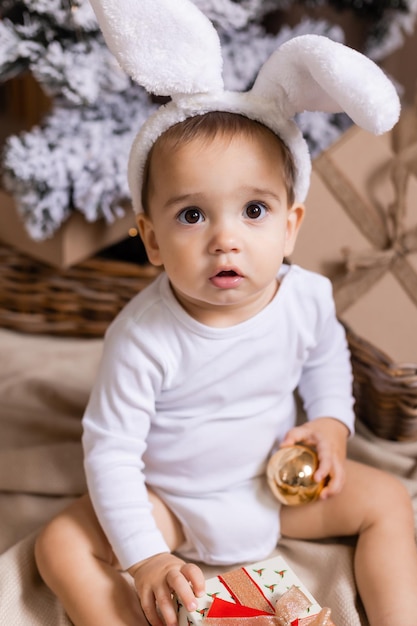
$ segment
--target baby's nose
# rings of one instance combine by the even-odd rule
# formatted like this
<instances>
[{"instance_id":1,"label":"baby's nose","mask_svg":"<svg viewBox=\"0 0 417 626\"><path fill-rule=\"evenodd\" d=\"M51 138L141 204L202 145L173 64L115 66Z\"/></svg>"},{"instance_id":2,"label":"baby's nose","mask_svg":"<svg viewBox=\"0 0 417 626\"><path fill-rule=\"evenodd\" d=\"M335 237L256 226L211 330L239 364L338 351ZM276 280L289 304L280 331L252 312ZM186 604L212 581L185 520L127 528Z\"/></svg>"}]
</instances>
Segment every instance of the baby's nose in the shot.
<instances>
[{"instance_id":1,"label":"baby's nose","mask_svg":"<svg viewBox=\"0 0 417 626\"><path fill-rule=\"evenodd\" d=\"M236 252L240 250L241 246L239 235L236 226L229 223L224 223L219 225L214 229L210 243L210 253L214 254L218 254L232 252Z\"/></svg>"}]
</instances>

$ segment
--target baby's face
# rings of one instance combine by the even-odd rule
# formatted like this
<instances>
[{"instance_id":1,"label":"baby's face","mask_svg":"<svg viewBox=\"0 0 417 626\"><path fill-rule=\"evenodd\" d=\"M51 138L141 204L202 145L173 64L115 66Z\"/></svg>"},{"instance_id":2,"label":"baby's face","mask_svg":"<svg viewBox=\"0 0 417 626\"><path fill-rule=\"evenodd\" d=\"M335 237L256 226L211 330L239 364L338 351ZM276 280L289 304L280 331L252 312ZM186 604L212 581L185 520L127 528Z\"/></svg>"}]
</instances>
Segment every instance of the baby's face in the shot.
<instances>
[{"instance_id":1,"label":"baby's face","mask_svg":"<svg viewBox=\"0 0 417 626\"><path fill-rule=\"evenodd\" d=\"M282 176L282 158L277 140L272 136L247 137L240 135L232 138L219 136L209 141L197 138L173 151L156 149L152 156L148 199L150 217L138 216L138 224L151 262L157 265L164 265L176 297L186 310L197 320L212 326L229 326L245 320L257 313L270 302L277 290L276 274L285 256L291 254L303 213L303 207L298 205L287 207L287 196Z\"/></svg>"}]
</instances>

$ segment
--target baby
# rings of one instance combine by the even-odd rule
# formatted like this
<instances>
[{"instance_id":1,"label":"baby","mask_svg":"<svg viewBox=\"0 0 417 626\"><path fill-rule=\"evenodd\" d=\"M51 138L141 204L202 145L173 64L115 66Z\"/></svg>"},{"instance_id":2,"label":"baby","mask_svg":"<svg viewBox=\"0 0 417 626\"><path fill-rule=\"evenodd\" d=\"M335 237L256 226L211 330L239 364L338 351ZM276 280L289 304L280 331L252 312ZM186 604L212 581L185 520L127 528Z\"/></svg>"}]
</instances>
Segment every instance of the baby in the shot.
<instances>
[{"instance_id":1,"label":"baby","mask_svg":"<svg viewBox=\"0 0 417 626\"><path fill-rule=\"evenodd\" d=\"M344 333L335 316L328 280L282 261L292 252L305 208L293 199L294 168L289 150L268 128L237 114L211 112L174 125L157 140L149 156L142 196L145 211L137 216L139 229L151 263L164 266L165 271L153 284L134 298L115 320L107 334L102 363L83 422L89 496L79 500L50 523L38 539L36 553L40 572L76 625L146 624L139 605L152 626L177 623L170 593L175 591L189 611L196 607L195 598L204 591L203 573L189 560L220 564L260 560L272 551L280 536L309 539L357 535L356 580L371 626L413 626L417 575L417 560L412 509L407 491L393 478L377 470L346 460L346 441L353 428L350 366ZM264 466L277 444L289 445L300 440L317 447L320 463L315 478L331 477L319 501L300 507L280 507L267 489ZM298 385L309 420L296 428L293 393ZM120 573L120 568L130 571L138 595Z\"/></svg>"},{"instance_id":2,"label":"baby","mask_svg":"<svg viewBox=\"0 0 417 626\"><path fill-rule=\"evenodd\" d=\"M311 164L305 143L292 118L302 108L345 109L357 123L377 133L390 129L398 117L398 99L391 84L371 61L323 37L305 36L285 43L264 65L251 91L245 94L224 92L220 76L219 45L210 23L189 0L91 0L109 44L134 78L158 95L172 94L172 101L148 120L133 144L129 164L129 183L139 231L151 263L165 270L127 305L107 330L101 366L82 422L88 494L63 511L42 530L36 544L36 558L41 576L61 601L75 626L175 625L177 621L171 594L176 593L187 610L192 611L204 589L204 576L196 561L223 566L265 559L282 536L312 540L340 536L357 536L355 560L356 581L371 626L415 626L417 558L412 507L406 489L390 475L346 459L346 442L354 427L350 359L344 332L336 317L329 280L284 261L292 254L304 214ZM268 487L264 471L271 454L279 447L302 441L317 448L319 460L315 480L329 479L318 500L301 507L279 506ZM297 427L294 391L299 390L307 420Z\"/></svg>"}]
</instances>

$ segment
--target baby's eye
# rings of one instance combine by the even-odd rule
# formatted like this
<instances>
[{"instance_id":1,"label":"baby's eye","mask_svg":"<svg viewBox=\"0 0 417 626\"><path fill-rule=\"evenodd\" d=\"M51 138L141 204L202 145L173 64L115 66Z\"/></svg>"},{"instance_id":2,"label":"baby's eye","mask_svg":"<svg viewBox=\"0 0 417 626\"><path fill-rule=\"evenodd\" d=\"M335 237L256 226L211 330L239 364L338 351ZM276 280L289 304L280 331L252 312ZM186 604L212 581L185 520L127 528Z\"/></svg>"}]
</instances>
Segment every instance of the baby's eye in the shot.
<instances>
[{"instance_id":1,"label":"baby's eye","mask_svg":"<svg viewBox=\"0 0 417 626\"><path fill-rule=\"evenodd\" d=\"M178 221L184 224L195 224L204 221L204 217L201 211L198 208L193 207L182 210L177 217Z\"/></svg>"},{"instance_id":2,"label":"baby's eye","mask_svg":"<svg viewBox=\"0 0 417 626\"><path fill-rule=\"evenodd\" d=\"M263 203L259 202L251 202L245 207L244 211L244 215L250 219L254 220L259 219L265 217L267 211L267 207Z\"/></svg>"}]
</instances>

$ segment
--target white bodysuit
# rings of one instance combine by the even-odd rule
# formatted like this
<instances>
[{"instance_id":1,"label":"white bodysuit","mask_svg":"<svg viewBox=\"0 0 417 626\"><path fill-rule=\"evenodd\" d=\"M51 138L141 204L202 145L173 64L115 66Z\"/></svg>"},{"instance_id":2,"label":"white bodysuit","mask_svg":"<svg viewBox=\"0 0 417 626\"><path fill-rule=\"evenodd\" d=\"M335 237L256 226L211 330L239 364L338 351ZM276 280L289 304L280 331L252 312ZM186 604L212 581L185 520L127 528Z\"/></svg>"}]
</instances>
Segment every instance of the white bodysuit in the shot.
<instances>
[{"instance_id":1,"label":"white bodysuit","mask_svg":"<svg viewBox=\"0 0 417 626\"><path fill-rule=\"evenodd\" d=\"M255 317L229 328L208 327L191 318L175 299L165 274L132 299L108 329L101 366L83 419L85 463L89 491L100 522L124 568L155 554L169 549L154 522L144 482L163 499L182 523L187 540L179 551L185 558L217 564L257 561L269 555L279 539L279 506L267 487L265 476L266 462L285 434L296 422L294 391L298 387L309 420L329 416L341 420L352 433L354 424L350 361L344 330L336 320L330 281L298 267L284 265L278 274L281 285L274 299Z\"/></svg>"}]
</instances>

